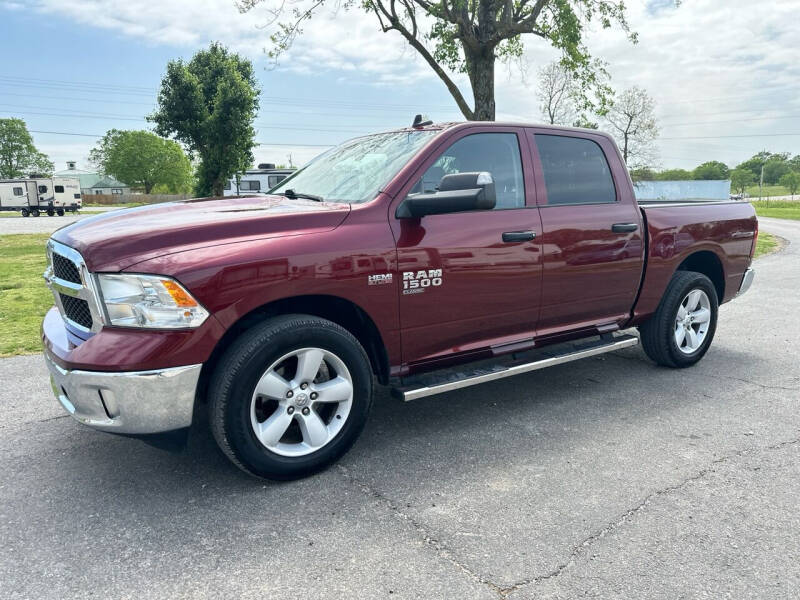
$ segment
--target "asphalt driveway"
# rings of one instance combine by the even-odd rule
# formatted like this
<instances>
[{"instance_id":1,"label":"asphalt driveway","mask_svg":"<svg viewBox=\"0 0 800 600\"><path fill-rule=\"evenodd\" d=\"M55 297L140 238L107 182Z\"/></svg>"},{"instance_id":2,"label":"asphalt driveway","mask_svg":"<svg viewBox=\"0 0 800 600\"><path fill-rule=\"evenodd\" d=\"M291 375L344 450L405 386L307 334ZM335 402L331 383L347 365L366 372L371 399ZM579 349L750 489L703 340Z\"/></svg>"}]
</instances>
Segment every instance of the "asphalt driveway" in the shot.
<instances>
[{"instance_id":1,"label":"asphalt driveway","mask_svg":"<svg viewBox=\"0 0 800 600\"><path fill-rule=\"evenodd\" d=\"M706 358L694 368L677 372L652 365L638 348L406 404L381 394L363 437L339 465L318 476L298 482L276 484L250 479L224 460L208 434L198 433L184 454L169 454L133 440L91 432L65 416L51 395L40 355L0 360L0 595L4 598L220 598L610 598L751 597L788 598L800 596L800 301L800 223L764 219L761 227L791 241L782 252L757 261L755 286L743 297L722 307L715 343Z\"/></svg>"}]
</instances>

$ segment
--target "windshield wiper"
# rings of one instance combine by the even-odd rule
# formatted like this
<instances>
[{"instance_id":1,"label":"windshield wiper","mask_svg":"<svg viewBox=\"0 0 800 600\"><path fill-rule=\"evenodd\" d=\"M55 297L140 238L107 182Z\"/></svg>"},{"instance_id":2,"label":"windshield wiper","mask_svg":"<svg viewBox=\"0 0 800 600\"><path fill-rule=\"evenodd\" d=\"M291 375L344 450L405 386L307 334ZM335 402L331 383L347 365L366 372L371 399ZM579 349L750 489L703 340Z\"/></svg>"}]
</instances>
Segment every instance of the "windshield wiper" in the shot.
<instances>
[{"instance_id":1,"label":"windshield wiper","mask_svg":"<svg viewBox=\"0 0 800 600\"><path fill-rule=\"evenodd\" d=\"M290 199L307 199L319 202L323 202L324 201L323 197L317 195L309 194L298 192L292 189L287 189L281 194Z\"/></svg>"}]
</instances>

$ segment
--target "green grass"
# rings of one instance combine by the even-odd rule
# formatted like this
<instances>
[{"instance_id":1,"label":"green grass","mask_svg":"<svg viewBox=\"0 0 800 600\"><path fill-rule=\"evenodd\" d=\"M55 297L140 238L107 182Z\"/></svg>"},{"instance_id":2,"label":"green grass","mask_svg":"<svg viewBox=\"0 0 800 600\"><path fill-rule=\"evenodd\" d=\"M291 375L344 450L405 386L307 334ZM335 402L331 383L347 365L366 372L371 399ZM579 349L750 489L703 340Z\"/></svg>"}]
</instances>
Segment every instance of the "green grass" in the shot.
<instances>
[{"instance_id":1,"label":"green grass","mask_svg":"<svg viewBox=\"0 0 800 600\"><path fill-rule=\"evenodd\" d=\"M768 254L777 250L779 246L778 238L766 232L759 232L754 258L757 258L763 255Z\"/></svg>"},{"instance_id":2,"label":"green grass","mask_svg":"<svg viewBox=\"0 0 800 600\"><path fill-rule=\"evenodd\" d=\"M796 202L788 201L774 201L765 200L761 201L753 201L752 204L755 208L758 216L770 217L795 220L800 220L800 201Z\"/></svg>"},{"instance_id":3,"label":"green grass","mask_svg":"<svg viewBox=\"0 0 800 600\"><path fill-rule=\"evenodd\" d=\"M112 206L115 208L127 208L141 206L147 204L142 202L132 202L130 203L123 203L115 204L111 205L105 204L83 203L83 207L88 208L107 208Z\"/></svg>"},{"instance_id":4,"label":"green grass","mask_svg":"<svg viewBox=\"0 0 800 600\"><path fill-rule=\"evenodd\" d=\"M0 213L0 218L22 218L20 212L8 212L4 211ZM108 211L102 211L82 210L77 213L80 214L102 214ZM51 218L46 214L42 214L39 218ZM69 216L73 213L66 213L67 216ZM35 217L27 217L30 218L37 218Z\"/></svg>"},{"instance_id":5,"label":"green grass","mask_svg":"<svg viewBox=\"0 0 800 600\"><path fill-rule=\"evenodd\" d=\"M783 186L779 185L764 185L761 191L761 195L764 197L771 196L783 196L790 195L789 190ZM752 198L757 199L759 196L759 189L758 184L745 189L746 193Z\"/></svg>"},{"instance_id":6,"label":"green grass","mask_svg":"<svg viewBox=\"0 0 800 600\"><path fill-rule=\"evenodd\" d=\"M37 352L41 352L41 343L39 335L40 326L45 313L53 304L53 298L42 277L46 266L45 245L49 234L31 234L29 235L0 235L0 357Z\"/></svg>"}]
</instances>

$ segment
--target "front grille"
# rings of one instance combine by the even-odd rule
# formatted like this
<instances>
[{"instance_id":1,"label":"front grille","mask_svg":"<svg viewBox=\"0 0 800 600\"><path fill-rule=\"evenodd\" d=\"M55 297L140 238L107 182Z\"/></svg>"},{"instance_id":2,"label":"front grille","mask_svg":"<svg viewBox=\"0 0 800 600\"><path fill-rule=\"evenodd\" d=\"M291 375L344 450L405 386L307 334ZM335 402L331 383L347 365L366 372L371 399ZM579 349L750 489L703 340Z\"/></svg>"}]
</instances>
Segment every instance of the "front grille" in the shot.
<instances>
[{"instance_id":1,"label":"front grille","mask_svg":"<svg viewBox=\"0 0 800 600\"><path fill-rule=\"evenodd\" d=\"M59 293L61 303L64 309L65 317L87 329L91 329L93 325L93 321L90 309L88 304L85 300Z\"/></svg>"},{"instance_id":2,"label":"front grille","mask_svg":"<svg viewBox=\"0 0 800 600\"><path fill-rule=\"evenodd\" d=\"M53 267L53 273L55 277L70 282L78 284L82 283L78 267L69 259L56 253L52 253Z\"/></svg>"}]
</instances>

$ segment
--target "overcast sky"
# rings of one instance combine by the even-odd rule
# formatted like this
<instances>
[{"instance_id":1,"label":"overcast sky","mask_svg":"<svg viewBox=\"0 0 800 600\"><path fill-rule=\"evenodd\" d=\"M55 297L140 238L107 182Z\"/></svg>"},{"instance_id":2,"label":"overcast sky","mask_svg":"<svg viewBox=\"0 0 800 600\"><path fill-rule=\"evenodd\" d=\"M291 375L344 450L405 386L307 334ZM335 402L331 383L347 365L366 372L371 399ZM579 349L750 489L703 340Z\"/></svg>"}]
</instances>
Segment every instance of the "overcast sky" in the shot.
<instances>
[{"instance_id":1,"label":"overcast sky","mask_svg":"<svg viewBox=\"0 0 800 600\"><path fill-rule=\"evenodd\" d=\"M0 0L0 117L24 117L38 145L62 169L66 160L77 160L85 166L89 148L110 128L147 128L143 116L153 109L156 92L168 59L189 56L216 39L255 61L262 88L261 112L257 120L257 161L303 163L328 146L361 133L410 124L415 112L425 112L438 121L463 119L440 81L395 32L381 34L373 17L356 10L345 13L327 9L305 27L304 34L275 67L266 56L269 16L264 9L241 15L231 0L30 0ZM677 9L671 0L629 0L629 20L640 41L633 46L619 29L590 31L588 43L595 56L608 62L614 88L640 84L655 98L661 130L659 147L661 166L691 168L706 160L721 160L732 166L762 149L800 153L800 2L793 0L758 3L751 0L684 0ZM557 56L544 41L528 37L523 69L500 66L496 74L498 118L540 122L536 92L536 69ZM462 78L462 88L469 97L469 87Z\"/></svg>"}]
</instances>

